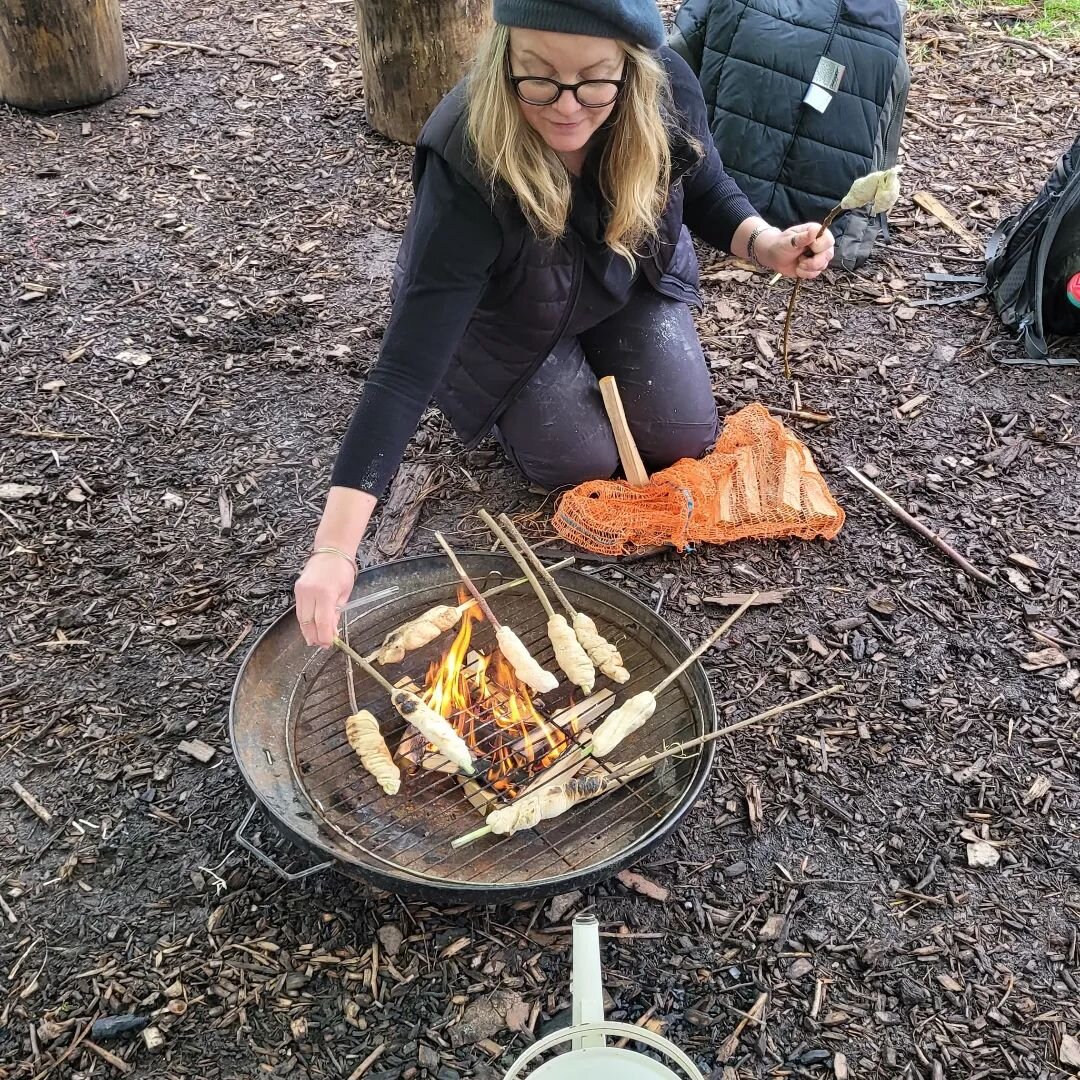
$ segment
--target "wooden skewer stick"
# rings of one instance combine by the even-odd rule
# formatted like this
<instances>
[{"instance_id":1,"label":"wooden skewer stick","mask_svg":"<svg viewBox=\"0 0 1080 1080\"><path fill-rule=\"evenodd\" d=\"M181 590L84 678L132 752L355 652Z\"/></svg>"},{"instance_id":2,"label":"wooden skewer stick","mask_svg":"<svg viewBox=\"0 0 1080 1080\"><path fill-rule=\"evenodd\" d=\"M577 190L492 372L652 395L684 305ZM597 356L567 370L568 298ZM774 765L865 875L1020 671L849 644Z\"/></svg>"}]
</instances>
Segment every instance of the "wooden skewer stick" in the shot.
<instances>
[{"instance_id":1,"label":"wooden skewer stick","mask_svg":"<svg viewBox=\"0 0 1080 1080\"><path fill-rule=\"evenodd\" d=\"M649 483L648 475L629 427L617 385L613 376L605 376L599 380L599 386L607 415L612 428L624 474L628 482L635 487L643 487Z\"/></svg>"},{"instance_id":2,"label":"wooden skewer stick","mask_svg":"<svg viewBox=\"0 0 1080 1080\"><path fill-rule=\"evenodd\" d=\"M652 768L663 760L680 755L735 732L829 696L839 693L843 688L843 684L835 684L825 689L772 708L702 736L686 741L657 754L640 758L621 766L610 767L607 775L611 778L633 777Z\"/></svg>"},{"instance_id":3,"label":"wooden skewer stick","mask_svg":"<svg viewBox=\"0 0 1080 1080\"><path fill-rule=\"evenodd\" d=\"M527 583L528 579L523 576L485 590L482 594L486 600ZM549 570L554 571L571 566L576 562L575 557L571 556L552 564ZM475 605L475 600L471 599L457 607L463 611Z\"/></svg>"},{"instance_id":4,"label":"wooden skewer stick","mask_svg":"<svg viewBox=\"0 0 1080 1080\"><path fill-rule=\"evenodd\" d=\"M440 532L436 531L435 538L447 555L463 583L481 609L485 617L496 631L500 628L501 624L492 611L484 597L479 591L466 571L455 553Z\"/></svg>"},{"instance_id":5,"label":"wooden skewer stick","mask_svg":"<svg viewBox=\"0 0 1080 1080\"><path fill-rule=\"evenodd\" d=\"M353 662L359 666L384 689L392 696L397 689L368 661L357 653L339 636L335 636L333 643L335 647L341 651Z\"/></svg>"},{"instance_id":6,"label":"wooden skewer stick","mask_svg":"<svg viewBox=\"0 0 1080 1080\"><path fill-rule=\"evenodd\" d=\"M656 698L709 649L756 601L760 597L760 592L755 592L728 617L720 627L716 630L700 645L695 649L671 672L664 679L652 692Z\"/></svg>"},{"instance_id":7,"label":"wooden skewer stick","mask_svg":"<svg viewBox=\"0 0 1080 1080\"><path fill-rule=\"evenodd\" d=\"M550 620L556 614L550 602L527 559L516 547L502 527L497 523L485 509L479 509L479 516L487 527L512 557L525 575L529 583L544 609Z\"/></svg>"},{"instance_id":8,"label":"wooden skewer stick","mask_svg":"<svg viewBox=\"0 0 1080 1080\"><path fill-rule=\"evenodd\" d=\"M877 497L890 511L893 515L927 539L972 578L988 585L997 584L992 577L978 569L946 541L903 508L902 506L874 484L858 470L851 466L845 466L847 472L867 490Z\"/></svg>"},{"instance_id":9,"label":"wooden skewer stick","mask_svg":"<svg viewBox=\"0 0 1080 1080\"><path fill-rule=\"evenodd\" d=\"M794 284L786 312L783 330L782 349L784 378L790 378L789 345L790 332L796 303L804 280L798 277ZM841 206L837 205L828 214L814 238L815 241L822 236L842 210Z\"/></svg>"},{"instance_id":10,"label":"wooden skewer stick","mask_svg":"<svg viewBox=\"0 0 1080 1080\"><path fill-rule=\"evenodd\" d=\"M683 742L654 755L641 757L622 766L610 767L605 780L619 782L611 788L605 788L604 793L631 781L651 770L662 761L685 753L737 731L765 721L787 712L840 692L844 684L835 684L825 689L772 708L702 736ZM491 833L490 827L484 826L453 840L450 845L456 850ZM589 752L587 747L583 753Z\"/></svg>"},{"instance_id":11,"label":"wooden skewer stick","mask_svg":"<svg viewBox=\"0 0 1080 1080\"><path fill-rule=\"evenodd\" d=\"M559 585L554 579L553 572L561 567L560 562L547 567L523 537L515 524L504 512L500 517L501 522L530 562L553 592L560 603L571 617L578 614Z\"/></svg>"}]
</instances>

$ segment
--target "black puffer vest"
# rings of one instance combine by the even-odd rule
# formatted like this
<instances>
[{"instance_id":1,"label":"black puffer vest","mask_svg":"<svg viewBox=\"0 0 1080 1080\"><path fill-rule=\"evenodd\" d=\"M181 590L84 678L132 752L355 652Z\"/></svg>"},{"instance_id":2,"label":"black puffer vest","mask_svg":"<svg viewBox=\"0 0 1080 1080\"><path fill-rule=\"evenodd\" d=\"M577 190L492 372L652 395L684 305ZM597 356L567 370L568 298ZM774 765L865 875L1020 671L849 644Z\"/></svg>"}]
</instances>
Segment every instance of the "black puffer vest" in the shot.
<instances>
[{"instance_id":1,"label":"black puffer vest","mask_svg":"<svg viewBox=\"0 0 1080 1080\"><path fill-rule=\"evenodd\" d=\"M571 228L555 243L537 239L511 192L495 195L475 165L467 135L464 86L460 85L440 103L427 122L418 141L413 171L414 186L418 184L430 154L438 155L486 199L502 230L502 247L489 284L469 324L443 384L436 393L436 401L468 449L479 443L562 337L574 311L584 270L583 241ZM673 182L654 252L638 260L642 273L658 292L687 303L700 304L697 258L683 220L682 176L697 163L696 151L677 133L672 136ZM398 255L395 287L408 263L412 232L408 225ZM661 60L673 54L664 48Z\"/></svg>"}]
</instances>

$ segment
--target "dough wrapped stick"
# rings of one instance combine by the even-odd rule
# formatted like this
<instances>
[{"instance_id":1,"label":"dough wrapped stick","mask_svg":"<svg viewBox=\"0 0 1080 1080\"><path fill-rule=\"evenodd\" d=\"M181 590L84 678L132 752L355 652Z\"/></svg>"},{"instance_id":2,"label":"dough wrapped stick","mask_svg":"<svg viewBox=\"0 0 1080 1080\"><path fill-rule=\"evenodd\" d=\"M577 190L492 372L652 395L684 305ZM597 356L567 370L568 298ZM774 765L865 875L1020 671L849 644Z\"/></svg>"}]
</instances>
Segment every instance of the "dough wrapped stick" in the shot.
<instances>
[{"instance_id":1,"label":"dough wrapped stick","mask_svg":"<svg viewBox=\"0 0 1080 1080\"><path fill-rule=\"evenodd\" d=\"M446 605L437 605L389 633L384 640L376 658L381 665L399 664L407 653L422 648L456 625L460 621L464 608Z\"/></svg>"},{"instance_id":2,"label":"dough wrapped stick","mask_svg":"<svg viewBox=\"0 0 1080 1080\"><path fill-rule=\"evenodd\" d=\"M655 712L657 701L655 694L651 691L643 691L629 699L610 713L593 733L591 743L593 757L602 758L611 753L620 742L645 724Z\"/></svg>"},{"instance_id":3,"label":"dough wrapped stick","mask_svg":"<svg viewBox=\"0 0 1080 1080\"><path fill-rule=\"evenodd\" d=\"M704 654L759 597L760 593L754 593L715 631L693 651L653 689L636 694L610 713L593 733L590 745L592 756L602 758L608 755L628 736L643 726L654 714L660 694L692 664Z\"/></svg>"},{"instance_id":4,"label":"dough wrapped stick","mask_svg":"<svg viewBox=\"0 0 1080 1080\"><path fill-rule=\"evenodd\" d=\"M573 617L573 628L578 641L589 656L593 664L604 674L620 685L629 681L630 675L628 671L623 665L621 654L618 649L600 634L592 618L582 612L574 612Z\"/></svg>"},{"instance_id":5,"label":"dough wrapped stick","mask_svg":"<svg viewBox=\"0 0 1080 1080\"><path fill-rule=\"evenodd\" d=\"M503 623L496 631L496 640L502 654L514 670L516 676L538 694L548 693L558 687L558 678L543 668L535 659L513 631Z\"/></svg>"},{"instance_id":6,"label":"dough wrapped stick","mask_svg":"<svg viewBox=\"0 0 1080 1080\"><path fill-rule=\"evenodd\" d=\"M605 778L601 775L574 778L524 796L510 804L492 811L485 820L492 833L499 835L511 835L521 830L535 827L540 821L556 817L564 813L576 804L598 796L605 790Z\"/></svg>"},{"instance_id":7,"label":"dough wrapped stick","mask_svg":"<svg viewBox=\"0 0 1080 1080\"><path fill-rule=\"evenodd\" d=\"M523 537L513 522L505 513L499 519L528 560L552 590L571 619L575 637L591 663L604 674L620 685L631 678L625 667L618 649L601 636L593 620L583 613L576 611L551 573L555 567L546 567ZM575 684L580 686L586 694L591 692L591 684L588 689L577 681L559 657L559 651L556 645L556 656L562 669ZM553 614L549 609L548 632L554 647L555 641L550 620ZM565 655L569 664L574 662L568 649Z\"/></svg>"},{"instance_id":8,"label":"dough wrapped stick","mask_svg":"<svg viewBox=\"0 0 1080 1080\"><path fill-rule=\"evenodd\" d=\"M359 757L364 768L379 784L387 795L396 795L400 788L401 775L382 736L377 719L367 710L362 710L346 718L345 726L346 736L351 747Z\"/></svg>"},{"instance_id":9,"label":"dough wrapped stick","mask_svg":"<svg viewBox=\"0 0 1080 1080\"><path fill-rule=\"evenodd\" d=\"M466 743L448 721L424 703L420 697L409 690L397 689L391 695L392 703L400 715L411 724L447 759L470 776L475 772L472 756Z\"/></svg>"},{"instance_id":10,"label":"dough wrapped stick","mask_svg":"<svg viewBox=\"0 0 1080 1080\"><path fill-rule=\"evenodd\" d=\"M585 695L591 694L595 684L595 668L591 658L579 641L574 631L562 614L554 613L549 619L547 625L547 633L552 644L556 661L571 683L579 687Z\"/></svg>"},{"instance_id":11,"label":"dough wrapped stick","mask_svg":"<svg viewBox=\"0 0 1080 1080\"><path fill-rule=\"evenodd\" d=\"M548 617L547 630L557 664L567 677L587 695L591 693L595 683L595 670L589 656L581 646L564 617L556 613L535 574L523 550L529 548L506 515L502 515L503 520L516 535L516 542L511 539L507 532L482 508L478 514L484 522L522 570Z\"/></svg>"}]
</instances>

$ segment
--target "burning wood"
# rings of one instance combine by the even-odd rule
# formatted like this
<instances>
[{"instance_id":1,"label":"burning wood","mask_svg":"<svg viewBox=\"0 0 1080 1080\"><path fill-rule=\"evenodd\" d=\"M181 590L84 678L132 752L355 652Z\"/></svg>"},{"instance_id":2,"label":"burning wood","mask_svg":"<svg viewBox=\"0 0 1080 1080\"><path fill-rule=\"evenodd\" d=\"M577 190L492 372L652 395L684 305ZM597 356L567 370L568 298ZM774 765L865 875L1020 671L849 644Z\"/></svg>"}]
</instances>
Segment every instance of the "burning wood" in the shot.
<instances>
[{"instance_id":1,"label":"burning wood","mask_svg":"<svg viewBox=\"0 0 1080 1080\"><path fill-rule=\"evenodd\" d=\"M588 740L588 730L615 703L612 690L604 690L549 717L537 710L527 687L518 681L512 668L501 655L483 656L472 648L473 625L479 615L468 613L446 654L429 668L423 689L405 678L397 683L398 688L411 691L442 716L463 738L487 784L464 785L471 803L485 812L497 799L529 790L557 762L566 763L566 756ZM408 731L397 746L397 761L428 772L458 773L455 762L429 744L420 732ZM559 776L571 775L560 767Z\"/></svg>"}]
</instances>

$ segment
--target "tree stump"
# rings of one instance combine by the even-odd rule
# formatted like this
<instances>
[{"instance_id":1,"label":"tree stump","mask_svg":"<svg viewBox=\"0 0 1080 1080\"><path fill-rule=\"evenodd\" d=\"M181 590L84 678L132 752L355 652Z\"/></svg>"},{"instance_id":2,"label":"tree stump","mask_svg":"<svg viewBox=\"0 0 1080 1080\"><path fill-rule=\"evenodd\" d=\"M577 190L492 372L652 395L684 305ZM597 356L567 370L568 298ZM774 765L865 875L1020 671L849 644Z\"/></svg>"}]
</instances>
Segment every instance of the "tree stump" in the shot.
<instances>
[{"instance_id":1,"label":"tree stump","mask_svg":"<svg viewBox=\"0 0 1080 1080\"><path fill-rule=\"evenodd\" d=\"M368 121L374 129L396 141L414 144L425 121L443 96L459 81L473 57L480 36L489 24L490 0L355 0L359 43Z\"/></svg>"},{"instance_id":2,"label":"tree stump","mask_svg":"<svg viewBox=\"0 0 1080 1080\"><path fill-rule=\"evenodd\" d=\"M128 75L124 49L119 0L0 0L0 100L8 105L44 113L96 104L116 95L127 85Z\"/></svg>"}]
</instances>

